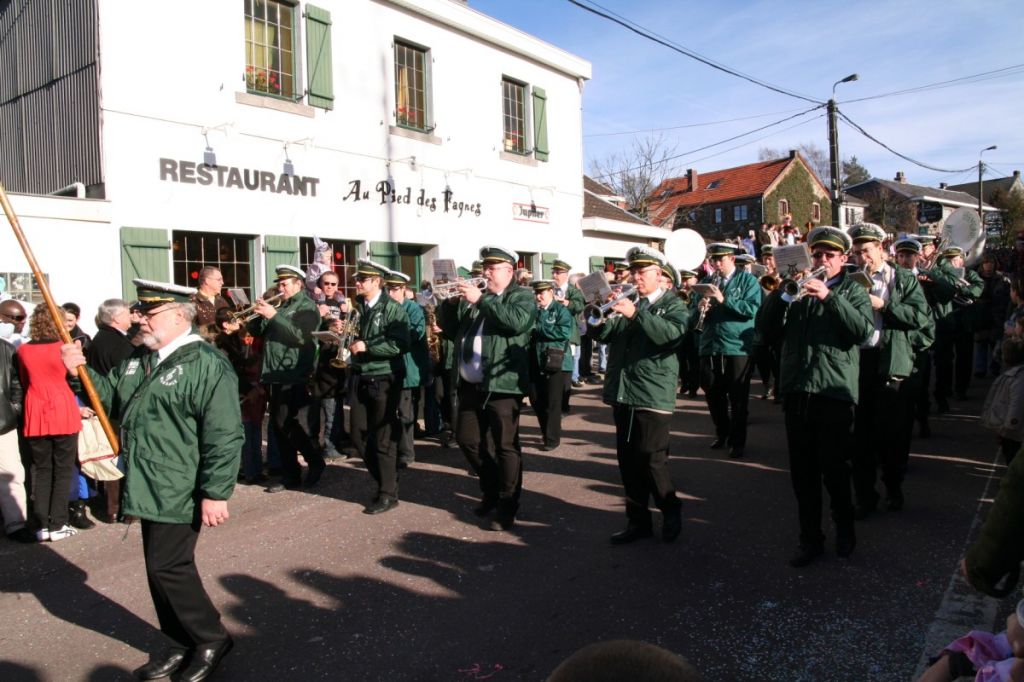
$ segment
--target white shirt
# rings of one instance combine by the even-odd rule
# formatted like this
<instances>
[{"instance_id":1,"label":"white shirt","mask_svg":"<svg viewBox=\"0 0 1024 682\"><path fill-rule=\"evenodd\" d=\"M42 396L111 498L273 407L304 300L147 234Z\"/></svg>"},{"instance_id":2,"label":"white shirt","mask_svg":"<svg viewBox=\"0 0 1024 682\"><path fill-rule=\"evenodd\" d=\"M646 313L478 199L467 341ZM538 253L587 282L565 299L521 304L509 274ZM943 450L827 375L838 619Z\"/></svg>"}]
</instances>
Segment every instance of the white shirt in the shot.
<instances>
[{"instance_id":1,"label":"white shirt","mask_svg":"<svg viewBox=\"0 0 1024 682\"><path fill-rule=\"evenodd\" d=\"M874 273L869 275L872 281L872 287L869 291L870 294L880 298L887 304L890 297L892 284L894 280L893 267L883 262L880 268ZM883 325L881 310L872 310L874 330L868 340L860 347L865 348L877 348L880 344Z\"/></svg>"},{"instance_id":2,"label":"white shirt","mask_svg":"<svg viewBox=\"0 0 1024 682\"><path fill-rule=\"evenodd\" d=\"M191 343L204 340L199 335L192 333L190 330L183 333L161 348L157 350L157 362L155 366L157 366L177 349Z\"/></svg>"}]
</instances>

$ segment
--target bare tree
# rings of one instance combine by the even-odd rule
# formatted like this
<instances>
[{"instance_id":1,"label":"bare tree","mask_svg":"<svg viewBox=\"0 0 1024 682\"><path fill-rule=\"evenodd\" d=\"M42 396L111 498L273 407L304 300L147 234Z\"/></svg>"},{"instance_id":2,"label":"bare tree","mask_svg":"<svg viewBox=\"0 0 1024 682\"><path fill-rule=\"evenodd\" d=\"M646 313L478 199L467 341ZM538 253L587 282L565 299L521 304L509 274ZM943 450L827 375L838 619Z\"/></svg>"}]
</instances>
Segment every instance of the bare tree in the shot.
<instances>
[{"instance_id":1,"label":"bare tree","mask_svg":"<svg viewBox=\"0 0 1024 682\"><path fill-rule=\"evenodd\" d=\"M909 201L904 197L883 186L878 186L860 197L868 203L865 213L868 221L873 222L892 232L905 231L909 233L917 233L917 216L916 203Z\"/></svg>"},{"instance_id":2,"label":"bare tree","mask_svg":"<svg viewBox=\"0 0 1024 682\"><path fill-rule=\"evenodd\" d=\"M808 164L812 170L827 188L831 177L830 168L830 161L828 152L820 147L813 141L798 144L796 149ZM790 151L763 147L758 150L758 161L764 161L788 157Z\"/></svg>"},{"instance_id":3,"label":"bare tree","mask_svg":"<svg viewBox=\"0 0 1024 682\"><path fill-rule=\"evenodd\" d=\"M676 145L670 145L662 133L643 138L635 137L630 149L612 153L603 159L593 159L590 164L590 176L607 185L624 198L629 206L640 216L646 218L649 198L654 189L665 180L677 175L677 166L672 162L676 152Z\"/></svg>"}]
</instances>

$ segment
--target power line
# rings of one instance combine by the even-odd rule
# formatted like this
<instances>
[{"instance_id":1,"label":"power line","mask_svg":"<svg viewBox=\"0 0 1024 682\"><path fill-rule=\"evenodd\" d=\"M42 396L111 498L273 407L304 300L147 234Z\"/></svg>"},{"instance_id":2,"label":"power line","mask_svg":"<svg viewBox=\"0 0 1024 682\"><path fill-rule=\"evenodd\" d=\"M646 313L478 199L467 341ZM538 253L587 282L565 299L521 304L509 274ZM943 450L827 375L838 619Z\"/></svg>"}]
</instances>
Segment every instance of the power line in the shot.
<instances>
[{"instance_id":1,"label":"power line","mask_svg":"<svg viewBox=\"0 0 1024 682\"><path fill-rule=\"evenodd\" d=\"M702 127L766 117L769 116L794 112L800 110L796 109L791 109L782 111L770 112L748 116L722 120L657 128L651 128L617 132L585 134L583 137L587 138L592 137L602 137L626 135L630 135L649 132L657 132L689 128Z\"/></svg>"},{"instance_id":2,"label":"power line","mask_svg":"<svg viewBox=\"0 0 1024 682\"><path fill-rule=\"evenodd\" d=\"M713 68L737 77L775 92L816 104L822 104L822 102L784 89L720 64L685 47L658 36L651 31L633 22L617 16L605 8L597 9L583 4L578 0L566 0L571 4L619 25L645 38ZM595 7L601 7L591 0Z\"/></svg>"},{"instance_id":3,"label":"power line","mask_svg":"<svg viewBox=\"0 0 1024 682\"><path fill-rule=\"evenodd\" d=\"M652 166L656 166L718 146L781 124L825 107L826 105L822 104L793 115L743 133L688 151L661 159L650 164ZM622 169L617 169L610 173L594 176L595 179L608 178L618 174L632 172L646 167L646 165Z\"/></svg>"},{"instance_id":4,"label":"power line","mask_svg":"<svg viewBox=\"0 0 1024 682\"><path fill-rule=\"evenodd\" d=\"M783 129L774 131L767 135L747 141L739 145L696 159L691 160L690 163L695 163L712 158L769 138L779 134L821 119L826 115L823 113L816 116Z\"/></svg>"},{"instance_id":5,"label":"power line","mask_svg":"<svg viewBox=\"0 0 1024 682\"><path fill-rule=\"evenodd\" d=\"M849 125L866 137L887 150L891 153L909 162L926 169L942 173L947 173L952 174L959 173L970 170L971 166L964 169L945 169L932 166L916 160L893 149L870 134L860 126L854 122L841 111L837 111L838 115Z\"/></svg>"},{"instance_id":6,"label":"power line","mask_svg":"<svg viewBox=\"0 0 1024 682\"><path fill-rule=\"evenodd\" d=\"M940 89L957 85L965 81L977 82L1024 73L1024 64L1018 64L999 69L928 84L880 94L842 101L843 104L865 101L898 95L915 93L933 89Z\"/></svg>"}]
</instances>

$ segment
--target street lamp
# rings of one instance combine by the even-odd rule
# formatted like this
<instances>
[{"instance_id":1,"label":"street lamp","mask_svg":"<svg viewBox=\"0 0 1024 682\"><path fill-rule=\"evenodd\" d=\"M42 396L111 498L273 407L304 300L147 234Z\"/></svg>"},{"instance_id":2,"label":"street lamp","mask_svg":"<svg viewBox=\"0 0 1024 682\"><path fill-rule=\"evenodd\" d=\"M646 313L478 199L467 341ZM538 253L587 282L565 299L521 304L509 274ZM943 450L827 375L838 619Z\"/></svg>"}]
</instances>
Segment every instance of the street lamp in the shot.
<instances>
[{"instance_id":1,"label":"street lamp","mask_svg":"<svg viewBox=\"0 0 1024 682\"><path fill-rule=\"evenodd\" d=\"M840 177L837 122L836 117L835 89L840 84L859 80L858 74L854 73L832 84L832 98L827 102L828 120L829 148L830 158L832 225L840 228L840 207L839 203L840 189Z\"/></svg>"},{"instance_id":2,"label":"street lamp","mask_svg":"<svg viewBox=\"0 0 1024 682\"><path fill-rule=\"evenodd\" d=\"M984 223L983 202L983 167L982 156L985 151L996 150L998 146L992 145L979 151L978 174L978 214L982 224L982 229L985 229Z\"/></svg>"}]
</instances>

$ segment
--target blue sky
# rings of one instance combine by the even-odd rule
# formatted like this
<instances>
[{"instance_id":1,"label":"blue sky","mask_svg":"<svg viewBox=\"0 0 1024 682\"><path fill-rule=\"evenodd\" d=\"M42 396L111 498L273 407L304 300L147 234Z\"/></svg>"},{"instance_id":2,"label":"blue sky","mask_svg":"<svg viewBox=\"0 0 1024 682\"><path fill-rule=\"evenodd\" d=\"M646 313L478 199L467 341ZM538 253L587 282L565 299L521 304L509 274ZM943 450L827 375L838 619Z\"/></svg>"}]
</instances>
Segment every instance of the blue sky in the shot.
<instances>
[{"instance_id":1,"label":"blue sky","mask_svg":"<svg viewBox=\"0 0 1024 682\"><path fill-rule=\"evenodd\" d=\"M959 174L928 170L893 155L842 122L839 131L841 157L855 156L875 177L892 178L901 169L912 183L931 185L976 181L979 150L996 143L998 150L985 152L986 178L1002 177L1024 167L1024 66L1007 76L906 95L844 103L850 100L1024 64L1024 4L1019 0L907 0L852 2L762 1L596 0L602 7L697 53L757 78L820 101L828 100L834 82L856 71L861 80L837 86L836 97L840 110L865 130L900 153L940 169L973 169ZM634 136L607 133L665 128L757 116L743 121L661 131L667 143L681 153L757 128L810 108L813 104L774 92L701 64L562 0L468 0L471 7L592 62L593 77L584 90L585 171L591 160L630 148ZM827 151L827 125L822 110L732 142L678 159L678 169L714 170L756 161L759 147L786 149L811 141Z\"/></svg>"}]
</instances>

